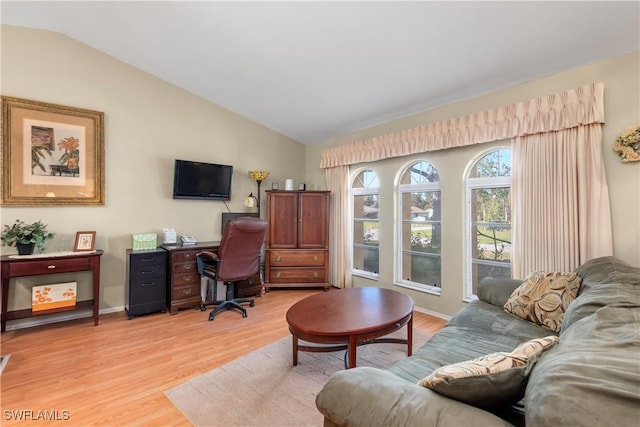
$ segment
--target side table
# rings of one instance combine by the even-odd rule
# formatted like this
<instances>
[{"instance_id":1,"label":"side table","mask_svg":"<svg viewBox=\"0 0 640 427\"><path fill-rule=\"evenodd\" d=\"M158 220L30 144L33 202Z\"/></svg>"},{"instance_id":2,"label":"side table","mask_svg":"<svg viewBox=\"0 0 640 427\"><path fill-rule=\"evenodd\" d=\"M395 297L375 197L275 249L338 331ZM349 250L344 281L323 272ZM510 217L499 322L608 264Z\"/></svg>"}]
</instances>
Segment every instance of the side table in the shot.
<instances>
[{"instance_id":1,"label":"side table","mask_svg":"<svg viewBox=\"0 0 640 427\"><path fill-rule=\"evenodd\" d=\"M0 332L6 331L6 321L41 315L52 314L65 311L70 311L93 307L94 326L99 324L100 267L100 258L103 253L102 249L89 252L64 252L48 254L20 256L12 255L4 255L0 257L1 271L2 300L1 323ZM75 272L92 271L93 291L93 300L79 301L75 307L68 307L33 313L31 309L17 310L9 312L8 307L9 292L12 278Z\"/></svg>"}]
</instances>

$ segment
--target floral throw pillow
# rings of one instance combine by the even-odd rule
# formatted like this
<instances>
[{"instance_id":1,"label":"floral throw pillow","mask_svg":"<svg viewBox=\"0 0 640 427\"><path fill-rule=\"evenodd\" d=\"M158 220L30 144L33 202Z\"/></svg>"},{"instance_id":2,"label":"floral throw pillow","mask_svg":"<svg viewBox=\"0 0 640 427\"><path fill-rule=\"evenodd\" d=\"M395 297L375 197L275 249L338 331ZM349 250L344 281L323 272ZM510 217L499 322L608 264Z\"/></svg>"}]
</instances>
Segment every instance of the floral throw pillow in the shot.
<instances>
[{"instance_id":1,"label":"floral throw pillow","mask_svg":"<svg viewBox=\"0 0 640 427\"><path fill-rule=\"evenodd\" d=\"M542 338L537 338L521 344L510 353L498 352L479 357L472 360L444 366L436 370L428 376L419 381L418 385L425 387L445 396L479 407L490 407L519 401L524 395L528 375L542 352L556 344L560 340L556 335Z\"/></svg>"},{"instance_id":2,"label":"floral throw pillow","mask_svg":"<svg viewBox=\"0 0 640 427\"><path fill-rule=\"evenodd\" d=\"M547 272L539 271L529 274L521 285L515 289L504 305L504 310L518 317L538 325L547 330L559 333L561 328L565 312L571 302L577 297L582 279L576 272Z\"/></svg>"}]
</instances>

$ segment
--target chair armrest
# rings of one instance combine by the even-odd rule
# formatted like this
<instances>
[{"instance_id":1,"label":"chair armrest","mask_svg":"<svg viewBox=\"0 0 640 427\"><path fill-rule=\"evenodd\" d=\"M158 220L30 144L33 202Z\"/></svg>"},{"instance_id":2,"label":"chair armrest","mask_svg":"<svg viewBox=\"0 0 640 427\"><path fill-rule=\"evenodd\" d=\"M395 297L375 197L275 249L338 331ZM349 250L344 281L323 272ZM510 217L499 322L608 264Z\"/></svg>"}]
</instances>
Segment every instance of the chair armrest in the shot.
<instances>
[{"instance_id":1,"label":"chair armrest","mask_svg":"<svg viewBox=\"0 0 640 427\"><path fill-rule=\"evenodd\" d=\"M478 426L511 426L506 421L486 411L446 397L398 377L389 371L368 367L359 367L334 373L316 397L316 406L323 415L336 426L370 426L389 427L393 426L416 427L456 427L473 425Z\"/></svg>"},{"instance_id":2,"label":"chair armrest","mask_svg":"<svg viewBox=\"0 0 640 427\"><path fill-rule=\"evenodd\" d=\"M217 254L213 252L207 251L202 251L195 255L198 257L202 257L204 261L205 260L219 260L219 258Z\"/></svg>"},{"instance_id":3,"label":"chair armrest","mask_svg":"<svg viewBox=\"0 0 640 427\"><path fill-rule=\"evenodd\" d=\"M485 277L487 278L482 279L478 285L477 295L479 299L483 301L502 308L510 296L515 289L522 284L522 280L516 279Z\"/></svg>"},{"instance_id":4,"label":"chair armrest","mask_svg":"<svg viewBox=\"0 0 640 427\"><path fill-rule=\"evenodd\" d=\"M213 252L207 251L203 251L196 254L196 262L198 273L201 275L203 275L206 269L210 273L216 273L220 260L217 254ZM210 277L208 273L207 276Z\"/></svg>"}]
</instances>

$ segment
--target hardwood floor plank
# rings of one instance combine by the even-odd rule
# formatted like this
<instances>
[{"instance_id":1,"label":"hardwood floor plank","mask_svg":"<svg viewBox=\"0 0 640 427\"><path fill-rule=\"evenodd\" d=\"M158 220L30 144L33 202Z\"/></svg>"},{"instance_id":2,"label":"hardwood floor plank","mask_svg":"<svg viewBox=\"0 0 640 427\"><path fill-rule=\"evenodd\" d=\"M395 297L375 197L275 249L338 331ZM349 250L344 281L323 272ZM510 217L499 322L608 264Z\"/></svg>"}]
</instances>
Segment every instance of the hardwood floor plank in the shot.
<instances>
[{"instance_id":1,"label":"hardwood floor plank","mask_svg":"<svg viewBox=\"0 0 640 427\"><path fill-rule=\"evenodd\" d=\"M249 309L249 316L243 319L238 312L223 312L213 321L208 321L208 311L186 310L174 315L158 313L129 320L124 312L103 315L97 328L89 318L5 332L1 336L1 353L12 355L0 378L2 426L33 425L33 420L19 421L15 416L37 416L39 411L46 411L51 416L69 414L65 425L90 426L191 426L189 422L164 395L164 391L246 354L289 335L285 314L290 306L304 297L323 291L315 289L273 290L257 300L255 307ZM434 332L440 329L447 321L416 312L414 318L414 328ZM61 421L39 419L37 426L59 425Z\"/></svg>"}]
</instances>

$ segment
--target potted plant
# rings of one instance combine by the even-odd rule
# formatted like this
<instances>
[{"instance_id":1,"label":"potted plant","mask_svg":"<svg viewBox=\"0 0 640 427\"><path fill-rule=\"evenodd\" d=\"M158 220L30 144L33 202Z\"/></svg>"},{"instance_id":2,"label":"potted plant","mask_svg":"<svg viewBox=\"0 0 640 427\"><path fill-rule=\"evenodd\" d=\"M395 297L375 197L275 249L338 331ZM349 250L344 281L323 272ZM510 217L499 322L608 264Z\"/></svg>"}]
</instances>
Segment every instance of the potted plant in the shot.
<instances>
[{"instance_id":1,"label":"potted plant","mask_svg":"<svg viewBox=\"0 0 640 427\"><path fill-rule=\"evenodd\" d=\"M3 246L16 246L18 250L18 255L28 255L33 253L35 246L40 251L44 250L47 241L54 237L54 233L48 232L47 225L39 221L31 224L27 224L21 220L16 220L13 226L5 225L0 237Z\"/></svg>"}]
</instances>

